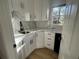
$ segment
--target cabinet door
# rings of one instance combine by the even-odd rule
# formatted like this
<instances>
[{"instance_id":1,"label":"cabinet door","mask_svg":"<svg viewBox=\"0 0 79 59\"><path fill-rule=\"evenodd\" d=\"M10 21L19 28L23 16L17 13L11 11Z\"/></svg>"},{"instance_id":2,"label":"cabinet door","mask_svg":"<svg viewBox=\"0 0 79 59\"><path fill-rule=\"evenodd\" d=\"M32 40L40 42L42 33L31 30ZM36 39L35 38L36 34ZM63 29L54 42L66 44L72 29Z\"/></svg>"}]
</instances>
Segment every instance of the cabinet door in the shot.
<instances>
[{"instance_id":1,"label":"cabinet door","mask_svg":"<svg viewBox=\"0 0 79 59\"><path fill-rule=\"evenodd\" d=\"M34 0L34 9L35 19L33 19L39 21L42 20L41 18L42 10L42 0Z\"/></svg>"},{"instance_id":2,"label":"cabinet door","mask_svg":"<svg viewBox=\"0 0 79 59\"><path fill-rule=\"evenodd\" d=\"M30 43L29 38L25 36L24 40L25 44L25 48L24 46L25 52L25 57L29 56L30 52L29 53L30 49Z\"/></svg>"},{"instance_id":3,"label":"cabinet door","mask_svg":"<svg viewBox=\"0 0 79 59\"><path fill-rule=\"evenodd\" d=\"M55 33L47 32L45 32L45 47L49 48L50 49L54 50L54 43L55 37Z\"/></svg>"},{"instance_id":4,"label":"cabinet door","mask_svg":"<svg viewBox=\"0 0 79 59\"><path fill-rule=\"evenodd\" d=\"M25 59L26 58L26 54L25 56L26 53L25 50L25 46L24 45L21 51L22 53L22 59Z\"/></svg>"},{"instance_id":5,"label":"cabinet door","mask_svg":"<svg viewBox=\"0 0 79 59\"><path fill-rule=\"evenodd\" d=\"M37 48L43 48L44 46L44 32L42 31L38 31L37 33L36 42Z\"/></svg>"},{"instance_id":6,"label":"cabinet door","mask_svg":"<svg viewBox=\"0 0 79 59\"><path fill-rule=\"evenodd\" d=\"M32 49L31 51L34 51L34 49L36 49L36 37L35 37L35 33L33 33L32 37L31 37L31 41L32 41L31 48ZM31 42L30 43L31 43Z\"/></svg>"},{"instance_id":7,"label":"cabinet door","mask_svg":"<svg viewBox=\"0 0 79 59\"><path fill-rule=\"evenodd\" d=\"M43 21L48 20L49 16L49 0L42 0L42 16L41 16Z\"/></svg>"},{"instance_id":8,"label":"cabinet door","mask_svg":"<svg viewBox=\"0 0 79 59\"><path fill-rule=\"evenodd\" d=\"M29 13L31 11L29 11L31 7L30 6L30 0L24 0L23 4L24 2L24 5L25 13Z\"/></svg>"},{"instance_id":9,"label":"cabinet door","mask_svg":"<svg viewBox=\"0 0 79 59\"><path fill-rule=\"evenodd\" d=\"M20 50L18 54L18 59L22 59L22 51Z\"/></svg>"},{"instance_id":10,"label":"cabinet door","mask_svg":"<svg viewBox=\"0 0 79 59\"><path fill-rule=\"evenodd\" d=\"M35 16L35 20L40 21L42 21L47 20L49 12L49 0L34 0L34 10Z\"/></svg>"},{"instance_id":11,"label":"cabinet door","mask_svg":"<svg viewBox=\"0 0 79 59\"><path fill-rule=\"evenodd\" d=\"M13 10L20 11L22 7L23 8L24 7L23 2L23 0L12 0L12 6Z\"/></svg>"},{"instance_id":12,"label":"cabinet door","mask_svg":"<svg viewBox=\"0 0 79 59\"><path fill-rule=\"evenodd\" d=\"M34 17L34 0L24 0L24 7L25 17L26 21L33 21Z\"/></svg>"},{"instance_id":13,"label":"cabinet door","mask_svg":"<svg viewBox=\"0 0 79 59\"><path fill-rule=\"evenodd\" d=\"M18 0L11 0L12 6L13 11L14 10L18 10Z\"/></svg>"},{"instance_id":14,"label":"cabinet door","mask_svg":"<svg viewBox=\"0 0 79 59\"><path fill-rule=\"evenodd\" d=\"M33 37L34 36L30 37L30 53L34 50L33 47L34 42Z\"/></svg>"},{"instance_id":15,"label":"cabinet door","mask_svg":"<svg viewBox=\"0 0 79 59\"><path fill-rule=\"evenodd\" d=\"M36 40L35 33L30 33L32 34L29 34L28 38L27 36L24 38L25 42L25 48L24 46L25 53L25 57L28 57L33 51L36 47Z\"/></svg>"},{"instance_id":16,"label":"cabinet door","mask_svg":"<svg viewBox=\"0 0 79 59\"><path fill-rule=\"evenodd\" d=\"M24 54L25 50L24 52L24 47L19 51L18 55L18 59L25 59Z\"/></svg>"}]
</instances>

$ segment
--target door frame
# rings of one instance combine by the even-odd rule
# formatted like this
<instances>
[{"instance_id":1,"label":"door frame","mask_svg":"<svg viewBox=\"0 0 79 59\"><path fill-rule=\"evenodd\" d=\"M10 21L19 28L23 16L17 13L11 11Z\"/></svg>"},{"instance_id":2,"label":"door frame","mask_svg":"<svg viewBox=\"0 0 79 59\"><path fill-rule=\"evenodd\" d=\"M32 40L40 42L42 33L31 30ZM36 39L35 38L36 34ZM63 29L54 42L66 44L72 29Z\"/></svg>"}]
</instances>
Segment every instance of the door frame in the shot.
<instances>
[{"instance_id":1,"label":"door frame","mask_svg":"<svg viewBox=\"0 0 79 59\"><path fill-rule=\"evenodd\" d=\"M6 56L7 58L5 59L18 59L17 54L17 52L15 48L13 48L13 44L15 43L14 38L13 30L11 21L11 17L9 5L9 0L0 0L0 30L1 30L0 34L2 35L2 39L4 43L3 42L6 53L5 51L6 54Z\"/></svg>"}]
</instances>

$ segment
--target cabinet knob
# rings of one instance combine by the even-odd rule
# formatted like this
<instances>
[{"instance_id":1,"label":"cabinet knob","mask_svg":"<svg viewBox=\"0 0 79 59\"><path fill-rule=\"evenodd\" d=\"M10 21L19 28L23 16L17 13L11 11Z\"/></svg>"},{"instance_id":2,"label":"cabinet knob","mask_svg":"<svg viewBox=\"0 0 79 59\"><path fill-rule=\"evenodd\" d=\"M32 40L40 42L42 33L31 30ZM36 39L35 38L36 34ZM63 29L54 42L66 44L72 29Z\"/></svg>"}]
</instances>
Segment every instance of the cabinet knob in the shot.
<instances>
[{"instance_id":1,"label":"cabinet knob","mask_svg":"<svg viewBox=\"0 0 79 59\"><path fill-rule=\"evenodd\" d=\"M16 48L16 44L13 44L13 48Z\"/></svg>"}]
</instances>

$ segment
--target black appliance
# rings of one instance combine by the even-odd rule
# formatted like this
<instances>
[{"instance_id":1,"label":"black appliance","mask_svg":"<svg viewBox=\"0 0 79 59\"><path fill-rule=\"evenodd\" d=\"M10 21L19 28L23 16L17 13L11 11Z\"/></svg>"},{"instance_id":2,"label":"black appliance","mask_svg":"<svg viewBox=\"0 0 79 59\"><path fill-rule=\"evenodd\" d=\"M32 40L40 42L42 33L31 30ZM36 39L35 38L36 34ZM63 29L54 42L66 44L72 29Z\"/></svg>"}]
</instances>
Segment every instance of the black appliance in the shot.
<instances>
[{"instance_id":1,"label":"black appliance","mask_svg":"<svg viewBox=\"0 0 79 59\"><path fill-rule=\"evenodd\" d=\"M55 33L55 38L54 49L54 53L55 51L58 55L59 53L61 40L61 33Z\"/></svg>"}]
</instances>

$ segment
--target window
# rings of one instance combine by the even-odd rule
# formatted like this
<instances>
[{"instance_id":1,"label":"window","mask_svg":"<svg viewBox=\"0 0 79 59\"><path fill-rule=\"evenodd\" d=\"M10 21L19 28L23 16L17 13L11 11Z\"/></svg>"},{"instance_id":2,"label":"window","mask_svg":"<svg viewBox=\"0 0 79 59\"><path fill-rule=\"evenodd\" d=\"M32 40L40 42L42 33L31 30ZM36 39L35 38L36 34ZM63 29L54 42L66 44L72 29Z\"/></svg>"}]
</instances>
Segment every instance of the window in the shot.
<instances>
[{"instance_id":1,"label":"window","mask_svg":"<svg viewBox=\"0 0 79 59\"><path fill-rule=\"evenodd\" d=\"M65 10L66 6L58 6L60 7L56 7L52 8L52 11L51 16L52 14L51 19L55 25L56 24L63 23L65 12Z\"/></svg>"}]
</instances>

